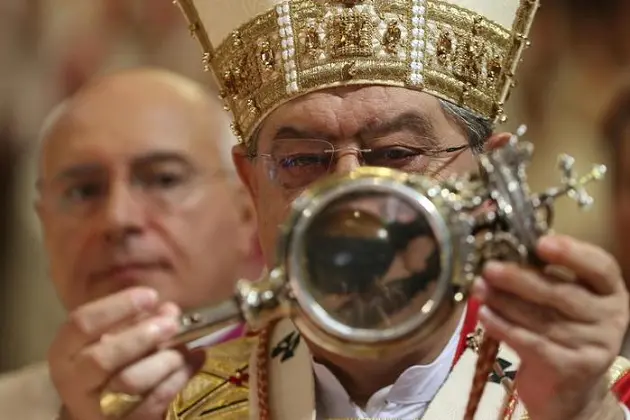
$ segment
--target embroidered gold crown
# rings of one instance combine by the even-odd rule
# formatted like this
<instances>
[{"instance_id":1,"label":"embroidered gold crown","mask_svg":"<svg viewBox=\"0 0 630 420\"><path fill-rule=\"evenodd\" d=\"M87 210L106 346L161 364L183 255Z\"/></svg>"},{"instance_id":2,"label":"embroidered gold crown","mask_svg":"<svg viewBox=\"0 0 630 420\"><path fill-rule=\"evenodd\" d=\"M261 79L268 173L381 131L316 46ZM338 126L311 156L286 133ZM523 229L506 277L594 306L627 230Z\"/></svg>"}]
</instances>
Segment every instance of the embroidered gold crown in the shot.
<instances>
[{"instance_id":1,"label":"embroidered gold crown","mask_svg":"<svg viewBox=\"0 0 630 420\"><path fill-rule=\"evenodd\" d=\"M203 47L203 62L206 69L214 74L220 87L226 106L233 113L235 133L241 141L249 142L262 119L280 105L293 98L313 91L341 85L389 85L421 90L454 103L495 122L506 119L503 107L514 84L514 74L524 49L528 44L528 34L540 0L223 0L175 0L189 20L191 32Z\"/></svg>"}]
</instances>

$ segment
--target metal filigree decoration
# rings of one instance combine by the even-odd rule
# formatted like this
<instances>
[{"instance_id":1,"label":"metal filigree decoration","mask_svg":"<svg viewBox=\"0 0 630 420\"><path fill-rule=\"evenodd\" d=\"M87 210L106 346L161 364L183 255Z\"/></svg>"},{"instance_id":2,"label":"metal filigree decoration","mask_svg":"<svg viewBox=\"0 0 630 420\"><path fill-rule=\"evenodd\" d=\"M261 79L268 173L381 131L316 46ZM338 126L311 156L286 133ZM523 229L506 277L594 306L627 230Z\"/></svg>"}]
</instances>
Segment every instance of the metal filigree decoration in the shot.
<instances>
[{"instance_id":1,"label":"metal filigree decoration","mask_svg":"<svg viewBox=\"0 0 630 420\"><path fill-rule=\"evenodd\" d=\"M335 18L332 24L330 35L332 38L331 56L336 58L351 57L368 57L373 55L372 38L374 31L374 26L370 15L362 13L345 13Z\"/></svg>"},{"instance_id":2,"label":"metal filigree decoration","mask_svg":"<svg viewBox=\"0 0 630 420\"><path fill-rule=\"evenodd\" d=\"M315 25L310 25L305 29L304 36L304 47L307 53L314 55L318 55L322 48L322 45L318 31Z\"/></svg>"},{"instance_id":3,"label":"metal filigree decoration","mask_svg":"<svg viewBox=\"0 0 630 420\"><path fill-rule=\"evenodd\" d=\"M401 45L402 35L401 29L397 20L392 20L388 22L387 27L383 39L383 44L387 52L391 54L396 54Z\"/></svg>"},{"instance_id":4,"label":"metal filigree decoration","mask_svg":"<svg viewBox=\"0 0 630 420\"><path fill-rule=\"evenodd\" d=\"M597 165L585 176L578 177L573 170L574 158L563 154L559 158L559 166L562 171L561 186L552 188L541 194L533 194L529 191L526 170L531 161L533 153L533 144L518 140L526 133L526 127L522 125L506 146L486 156L482 156L480 161L487 177L486 184L482 186L483 192L478 190L474 195L477 200L462 207L473 208L480 200L491 199L495 204L496 209L484 212L476 217L475 225L478 230L486 232L481 241L480 252L475 259L476 263L467 267L477 273L479 268L485 261L493 259L505 259L524 263L536 261L533 251L539 238L549 230L553 217L553 209L555 200L565 195L576 200L580 208L586 209L594 202L584 187L593 181L602 179L606 171L605 165ZM469 279L474 272L468 272Z\"/></svg>"},{"instance_id":5,"label":"metal filigree decoration","mask_svg":"<svg viewBox=\"0 0 630 420\"><path fill-rule=\"evenodd\" d=\"M451 34L444 30L439 36L437 42L437 46L436 57L437 61L441 66L445 67L449 67L452 63L450 61L452 57L453 45Z\"/></svg>"},{"instance_id":6,"label":"metal filigree decoration","mask_svg":"<svg viewBox=\"0 0 630 420\"><path fill-rule=\"evenodd\" d=\"M264 70L268 70L273 69L276 63L275 59L275 55L270 43L267 41L263 41L260 45L259 50L259 54L260 60Z\"/></svg>"}]
</instances>

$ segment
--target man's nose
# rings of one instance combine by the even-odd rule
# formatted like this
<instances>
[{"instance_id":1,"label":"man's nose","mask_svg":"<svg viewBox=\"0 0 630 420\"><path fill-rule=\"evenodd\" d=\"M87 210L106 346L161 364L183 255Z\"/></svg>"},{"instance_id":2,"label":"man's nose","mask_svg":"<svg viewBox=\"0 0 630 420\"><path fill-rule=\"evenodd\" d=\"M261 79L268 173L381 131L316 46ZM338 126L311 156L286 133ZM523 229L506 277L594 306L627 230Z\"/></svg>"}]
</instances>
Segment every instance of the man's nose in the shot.
<instances>
[{"instance_id":1,"label":"man's nose","mask_svg":"<svg viewBox=\"0 0 630 420\"><path fill-rule=\"evenodd\" d=\"M105 233L108 239L118 239L130 234L139 233L144 228L145 220L145 214L143 206L137 192L132 190L131 186L121 183L121 184L112 186L106 201L104 210L105 228Z\"/></svg>"},{"instance_id":2,"label":"man's nose","mask_svg":"<svg viewBox=\"0 0 630 420\"><path fill-rule=\"evenodd\" d=\"M341 153L337 156L335 166L333 172L341 175L346 174L360 167L361 165L361 153L356 150L346 150Z\"/></svg>"}]
</instances>

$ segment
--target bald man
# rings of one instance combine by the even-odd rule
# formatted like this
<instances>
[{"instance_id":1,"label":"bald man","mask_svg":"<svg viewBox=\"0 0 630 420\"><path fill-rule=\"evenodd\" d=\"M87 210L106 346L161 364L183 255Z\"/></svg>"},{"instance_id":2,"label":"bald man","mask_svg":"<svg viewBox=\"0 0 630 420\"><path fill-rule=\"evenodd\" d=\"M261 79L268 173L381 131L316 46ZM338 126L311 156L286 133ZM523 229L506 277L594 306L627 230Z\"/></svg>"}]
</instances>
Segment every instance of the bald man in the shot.
<instances>
[{"instance_id":1,"label":"bald man","mask_svg":"<svg viewBox=\"0 0 630 420\"><path fill-rule=\"evenodd\" d=\"M48 368L33 368L9 379L0 388L0 411L2 418L43 419L59 418L80 420L101 419L99 403L103 389L147 396L136 413L138 419L155 418L156 413L163 413L175 395L203 364L203 355L183 350L158 350L160 344L176 333L179 312L229 295L237 277L252 277L260 267L251 257L254 223L250 203L237 181L229 156L232 139L226 114L218 103L210 99L201 87L188 80L163 71L142 69L112 74L91 83L54 111L42 131L38 185L39 199L35 206L43 227L52 280L60 298L69 315L50 348Z\"/></svg>"}]
</instances>

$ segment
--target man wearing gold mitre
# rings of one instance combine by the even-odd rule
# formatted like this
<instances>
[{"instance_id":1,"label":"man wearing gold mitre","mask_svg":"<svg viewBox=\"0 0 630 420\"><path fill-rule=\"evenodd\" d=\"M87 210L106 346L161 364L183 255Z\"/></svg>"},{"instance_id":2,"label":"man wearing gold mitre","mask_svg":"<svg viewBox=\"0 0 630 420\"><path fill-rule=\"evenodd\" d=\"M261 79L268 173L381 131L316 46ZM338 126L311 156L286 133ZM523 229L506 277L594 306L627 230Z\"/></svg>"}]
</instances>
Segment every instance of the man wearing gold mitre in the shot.
<instances>
[{"instance_id":1,"label":"man wearing gold mitre","mask_svg":"<svg viewBox=\"0 0 630 420\"><path fill-rule=\"evenodd\" d=\"M232 153L239 172L256 205L262 248L269 268L273 266L279 227L287 217L291 202L308 186L327 175L347 173L362 165L393 168L441 178L477 169L477 156L503 146L511 136L493 133L494 125L506 118L503 112L538 4L537 0L284 0L177 0L204 50L203 63L216 77L234 119L234 127L242 142ZM628 320L628 296L616 261L602 249L571 237L550 235L539 240L536 251L542 261L574 273L575 281L553 281L549 273L509 263L488 262L472 289L473 299L418 345L369 361L340 356L295 320L284 319L251 336L209 349L205 366L172 403L167 416L172 419L261 419L284 420L358 418L450 420L464 418L477 358L477 326L487 336L503 343L479 404L476 419L598 420L630 418L624 403L630 401L628 364L617 356ZM424 247L425 263L430 264L430 248Z\"/></svg>"}]
</instances>

